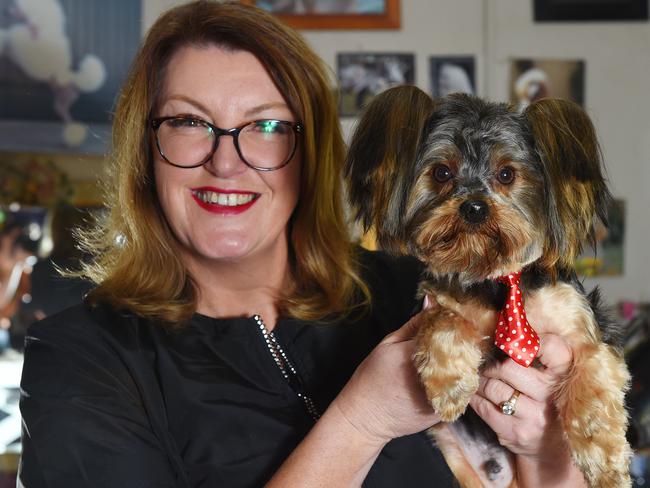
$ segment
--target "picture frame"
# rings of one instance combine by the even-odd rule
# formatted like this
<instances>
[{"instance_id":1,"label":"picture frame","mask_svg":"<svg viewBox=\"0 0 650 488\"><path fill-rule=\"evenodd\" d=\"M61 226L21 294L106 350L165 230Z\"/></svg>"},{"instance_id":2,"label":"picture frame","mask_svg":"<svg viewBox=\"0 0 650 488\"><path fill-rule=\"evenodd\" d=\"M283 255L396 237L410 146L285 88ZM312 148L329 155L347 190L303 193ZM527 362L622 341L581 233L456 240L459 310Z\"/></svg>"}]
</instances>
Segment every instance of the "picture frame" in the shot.
<instances>
[{"instance_id":1,"label":"picture frame","mask_svg":"<svg viewBox=\"0 0 650 488\"><path fill-rule=\"evenodd\" d=\"M586 64L584 60L576 59L540 59L526 58L526 59L510 59L510 101L522 110L531 103L542 98L554 97L570 100L584 107L586 94L586 82L585 78Z\"/></svg>"},{"instance_id":2,"label":"picture frame","mask_svg":"<svg viewBox=\"0 0 650 488\"><path fill-rule=\"evenodd\" d=\"M534 22L555 22L610 21L648 21L648 0L534 0Z\"/></svg>"},{"instance_id":3,"label":"picture frame","mask_svg":"<svg viewBox=\"0 0 650 488\"><path fill-rule=\"evenodd\" d=\"M273 13L289 25L299 30L324 29L340 30L347 29L400 29L401 22L400 0L242 0L242 3L258 6Z\"/></svg>"},{"instance_id":4,"label":"picture frame","mask_svg":"<svg viewBox=\"0 0 650 488\"><path fill-rule=\"evenodd\" d=\"M337 53L337 75L339 83L339 116L344 117L355 117L372 98L383 91L394 86L415 84L415 55L411 53L387 52L357 52L353 53Z\"/></svg>"},{"instance_id":5,"label":"picture frame","mask_svg":"<svg viewBox=\"0 0 650 488\"><path fill-rule=\"evenodd\" d=\"M616 198L610 201L607 209L608 223L607 227L599 220L595 221L593 239L584 242L581 254L575 259L575 267L579 276L587 277L606 276L624 276L626 229L626 200Z\"/></svg>"},{"instance_id":6,"label":"picture frame","mask_svg":"<svg viewBox=\"0 0 650 488\"><path fill-rule=\"evenodd\" d=\"M8 13L0 21L0 97L0 152L29 152L45 154L104 155L109 151L112 116L117 95L126 77L133 58L140 43L142 8L141 1L119 0L108 2L101 0L40 0L24 13L14 0L0 0L0 11Z\"/></svg>"},{"instance_id":7,"label":"picture frame","mask_svg":"<svg viewBox=\"0 0 650 488\"><path fill-rule=\"evenodd\" d=\"M431 56L429 59L429 67L431 94L434 98L442 97L452 93L464 93L477 95L476 76L476 64L473 56Z\"/></svg>"}]
</instances>

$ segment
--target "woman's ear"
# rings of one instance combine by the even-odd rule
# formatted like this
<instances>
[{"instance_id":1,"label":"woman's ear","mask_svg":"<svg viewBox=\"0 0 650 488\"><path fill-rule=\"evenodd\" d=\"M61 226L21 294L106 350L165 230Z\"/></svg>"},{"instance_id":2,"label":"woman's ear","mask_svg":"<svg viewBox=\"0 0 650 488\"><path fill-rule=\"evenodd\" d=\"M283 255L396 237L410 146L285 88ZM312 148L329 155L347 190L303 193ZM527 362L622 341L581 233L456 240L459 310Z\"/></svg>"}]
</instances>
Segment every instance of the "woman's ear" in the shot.
<instances>
[{"instance_id":1,"label":"woman's ear","mask_svg":"<svg viewBox=\"0 0 650 488\"><path fill-rule=\"evenodd\" d=\"M404 228L402 221L405 211L407 193L405 189L406 180L415 162L426 122L434 110L434 102L428 94L413 86L398 86L385 91L374 98L365 109L352 138L345 166L345 175L348 185L349 197L356 219L360 220L366 231L372 226L376 229L378 238L383 248L398 249L403 243L401 232Z\"/></svg>"},{"instance_id":2,"label":"woman's ear","mask_svg":"<svg viewBox=\"0 0 650 488\"><path fill-rule=\"evenodd\" d=\"M547 209L548 217L547 241L541 264L545 267L571 269L585 239L593 238L594 220L596 216L607 224L607 208L611 199L603 174L602 156L593 125L585 111L575 103L559 99L543 99L531 105L523 112L530 124L537 152L542 162L548 193Z\"/></svg>"}]
</instances>

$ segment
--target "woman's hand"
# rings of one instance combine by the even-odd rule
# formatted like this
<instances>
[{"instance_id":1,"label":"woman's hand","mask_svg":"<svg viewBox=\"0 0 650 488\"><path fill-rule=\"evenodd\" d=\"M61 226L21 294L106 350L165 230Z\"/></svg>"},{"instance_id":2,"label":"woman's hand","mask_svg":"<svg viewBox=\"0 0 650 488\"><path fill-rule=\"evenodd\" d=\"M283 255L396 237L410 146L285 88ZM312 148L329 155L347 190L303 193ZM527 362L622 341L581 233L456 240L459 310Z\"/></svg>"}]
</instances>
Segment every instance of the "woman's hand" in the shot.
<instances>
[{"instance_id":1,"label":"woman's hand","mask_svg":"<svg viewBox=\"0 0 650 488\"><path fill-rule=\"evenodd\" d=\"M414 317L400 329L386 337L359 366L349 381L306 437L276 473L266 486L270 488L290 486L361 486L368 472L385 444L394 438L422 431L439 421L426 399L412 360L414 349L414 337L423 314Z\"/></svg>"},{"instance_id":2,"label":"woman's hand","mask_svg":"<svg viewBox=\"0 0 650 488\"><path fill-rule=\"evenodd\" d=\"M501 444L517 455L522 455L536 459L541 462L557 462L558 454L567 450L557 413L552 402L554 388L566 373L571 365L572 355L568 346L559 336L550 334L540 334L541 346L538 358L542 366L538 368L525 368L510 360L492 366L483 371L479 389L469 403L474 409L496 433ZM511 398L516 390L520 392L513 415L503 415L500 404Z\"/></svg>"},{"instance_id":3,"label":"woman's hand","mask_svg":"<svg viewBox=\"0 0 650 488\"><path fill-rule=\"evenodd\" d=\"M553 403L553 391L571 366L572 353L565 341L557 335L540 333L541 348L538 358L542 366L538 368L524 368L513 361L508 360L484 370L479 389L470 401L470 405L496 433L500 443L516 455L517 477L521 486L536 486L571 487L586 486L583 475L573 463L558 414ZM501 410L501 403L511 398L516 389L519 393L513 415L505 415Z\"/></svg>"},{"instance_id":4,"label":"woman's hand","mask_svg":"<svg viewBox=\"0 0 650 488\"><path fill-rule=\"evenodd\" d=\"M437 423L439 419L427 401L417 373L413 365L414 337L424 314L420 313L399 329L386 337L359 366L345 387L332 404L352 426L370 441L382 445L394 438L419 432Z\"/></svg>"},{"instance_id":5,"label":"woman's hand","mask_svg":"<svg viewBox=\"0 0 650 488\"><path fill-rule=\"evenodd\" d=\"M543 303L536 303L532 297L526 308L528 318L539 334L541 343L538 357L541 367L523 367L510 360L492 366L483 371L478 390L469 402L471 406L495 432L501 444L516 455L517 475L520 486L569 486L573 487L586 486L582 474L572 462L568 445L565 440L560 420L553 403L554 389L568 372L572 362L572 351L566 342L558 335L544 332L550 330L562 330L562 324L549 323L553 318L544 313ZM496 314L486 313L482 307L473 302L460 304L446 297L436 297L438 301L483 329L496 323ZM516 390L519 394L513 415L504 415L500 405L511 398Z\"/></svg>"}]
</instances>

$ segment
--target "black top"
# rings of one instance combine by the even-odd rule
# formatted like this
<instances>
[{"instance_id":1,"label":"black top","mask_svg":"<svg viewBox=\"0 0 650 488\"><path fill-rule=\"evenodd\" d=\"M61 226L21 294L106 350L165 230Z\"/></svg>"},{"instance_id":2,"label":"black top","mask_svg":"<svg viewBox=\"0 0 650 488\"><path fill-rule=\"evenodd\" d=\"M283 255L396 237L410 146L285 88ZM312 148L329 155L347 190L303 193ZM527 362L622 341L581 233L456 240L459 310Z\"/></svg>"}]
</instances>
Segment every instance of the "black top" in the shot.
<instances>
[{"instance_id":1,"label":"black top","mask_svg":"<svg viewBox=\"0 0 650 488\"><path fill-rule=\"evenodd\" d=\"M196 314L182 331L173 332L127 313L117 313L106 308L78 305L32 326L28 332L22 381L23 453L19 476L25 488L118 487L262 487L311 428L314 421L273 360L267 344L253 318L215 319ZM373 293L372 312L363 318L324 325L281 318L273 332L319 412L323 412L351 376L356 367L385 335L405 323L418 307L415 299L419 265L412 260L391 258L381 253L364 253L367 280ZM453 479L443 459L424 433L393 440L385 447L369 473L364 487L420 486L452 487Z\"/></svg>"}]
</instances>

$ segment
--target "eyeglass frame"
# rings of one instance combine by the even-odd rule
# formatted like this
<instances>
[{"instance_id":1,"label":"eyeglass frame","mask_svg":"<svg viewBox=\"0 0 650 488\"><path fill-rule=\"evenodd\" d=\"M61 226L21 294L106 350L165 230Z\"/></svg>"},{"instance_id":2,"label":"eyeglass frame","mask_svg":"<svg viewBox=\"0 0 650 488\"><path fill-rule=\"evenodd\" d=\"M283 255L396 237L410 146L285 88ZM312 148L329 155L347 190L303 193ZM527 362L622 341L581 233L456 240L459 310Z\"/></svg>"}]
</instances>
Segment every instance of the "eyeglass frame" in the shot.
<instances>
[{"instance_id":1,"label":"eyeglass frame","mask_svg":"<svg viewBox=\"0 0 650 488\"><path fill-rule=\"evenodd\" d=\"M271 168L267 168L255 166L250 163L244 158L240 148L238 139L241 130L251 124L264 121L272 121L281 123L290 127L297 136L304 134L304 126L299 122L294 122L278 119L261 119L249 121L239 126L229 129L222 129L211 123L196 117L172 116L166 116L150 119L150 125L155 135L156 142L156 146L160 155L166 163L179 168L188 169L196 168L204 165L213 158L219 144L220 138L225 135L233 137L233 142L238 155L242 162L251 168L257 171L264 172L274 171L285 167L292 159L297 149L298 143L298 137L295 138L293 148L285 162L278 166ZM159 128L165 121L174 119L189 120L195 120L209 127L216 135L213 141L212 148L206 157L202 162L188 166L180 165L169 160L161 148L158 133Z\"/></svg>"}]
</instances>

